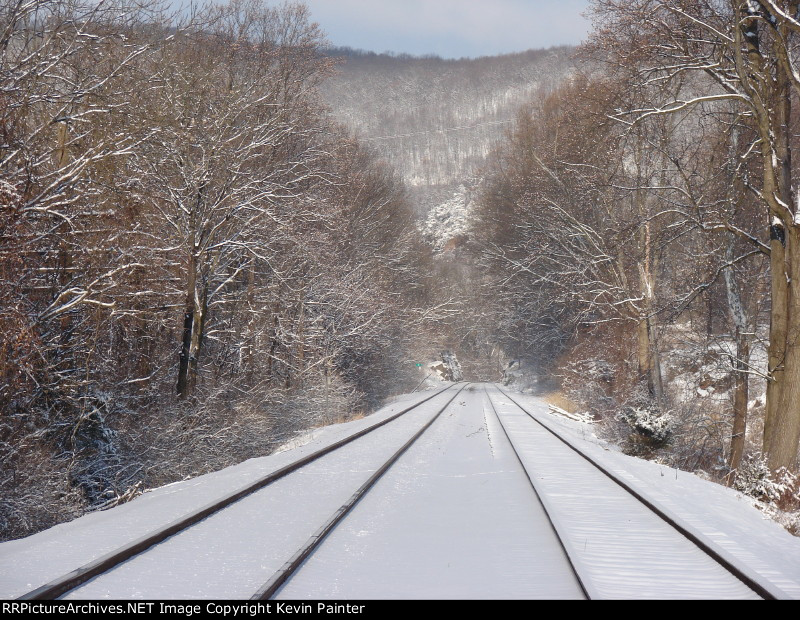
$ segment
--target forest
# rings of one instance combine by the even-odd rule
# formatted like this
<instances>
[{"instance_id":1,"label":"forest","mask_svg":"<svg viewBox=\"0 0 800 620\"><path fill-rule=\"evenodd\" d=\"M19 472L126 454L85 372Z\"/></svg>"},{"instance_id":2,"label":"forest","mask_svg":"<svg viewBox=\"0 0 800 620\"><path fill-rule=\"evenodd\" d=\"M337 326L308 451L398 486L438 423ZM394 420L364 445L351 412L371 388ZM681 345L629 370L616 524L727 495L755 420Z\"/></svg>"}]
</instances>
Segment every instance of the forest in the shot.
<instances>
[{"instance_id":1,"label":"forest","mask_svg":"<svg viewBox=\"0 0 800 620\"><path fill-rule=\"evenodd\" d=\"M488 58L451 60L371 53L332 47L304 4L233 0L187 11L157 1L3 0L0 11L0 540L24 536L89 511L112 507L153 488L269 453L304 430L369 414L393 396L418 388L430 362L455 353L468 380L502 381L540 394L561 408L594 416L599 433L630 454L703 475L785 511L784 525L800 533L800 210L796 189L800 91L800 0L593 0L593 31L585 44Z\"/></svg>"},{"instance_id":2,"label":"forest","mask_svg":"<svg viewBox=\"0 0 800 620\"><path fill-rule=\"evenodd\" d=\"M188 15L167 13L169 6L121 1L35 0L1 4L0 186L0 526L4 539L21 536L90 510L112 506L150 488L266 454L299 430L369 412L390 393L410 391L419 381L409 353L439 315L430 295L429 250L421 243L402 184L391 169L335 122L317 96L320 83L333 71L334 62L319 52L326 40L300 3L271 7L258 0L237 0Z\"/></svg>"},{"instance_id":3,"label":"forest","mask_svg":"<svg viewBox=\"0 0 800 620\"><path fill-rule=\"evenodd\" d=\"M514 128L488 163L472 234L477 259L500 283L495 313L496 338L516 356L529 356L538 348L561 379L562 395L569 404L602 418L607 432L631 453L697 472L791 511L800 507L797 470L800 429L800 214L796 195L797 161L790 156L798 144L798 3L777 1L599 0L592 3L593 33L577 51L576 69L557 90L521 108Z\"/></svg>"}]
</instances>

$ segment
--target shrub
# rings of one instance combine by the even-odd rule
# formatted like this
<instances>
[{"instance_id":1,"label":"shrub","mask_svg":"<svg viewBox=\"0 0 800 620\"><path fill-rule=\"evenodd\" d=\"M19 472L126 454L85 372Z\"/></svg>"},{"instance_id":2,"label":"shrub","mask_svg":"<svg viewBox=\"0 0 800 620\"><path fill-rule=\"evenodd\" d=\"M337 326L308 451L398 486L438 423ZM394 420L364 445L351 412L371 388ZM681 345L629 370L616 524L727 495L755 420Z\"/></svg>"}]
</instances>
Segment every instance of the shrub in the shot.
<instances>
[{"instance_id":1,"label":"shrub","mask_svg":"<svg viewBox=\"0 0 800 620\"><path fill-rule=\"evenodd\" d=\"M797 486L797 477L784 469L779 472L776 480L768 467L765 456L760 453L746 455L737 471L733 484L733 488L751 497L771 503L776 503L781 500L786 501L793 493Z\"/></svg>"}]
</instances>

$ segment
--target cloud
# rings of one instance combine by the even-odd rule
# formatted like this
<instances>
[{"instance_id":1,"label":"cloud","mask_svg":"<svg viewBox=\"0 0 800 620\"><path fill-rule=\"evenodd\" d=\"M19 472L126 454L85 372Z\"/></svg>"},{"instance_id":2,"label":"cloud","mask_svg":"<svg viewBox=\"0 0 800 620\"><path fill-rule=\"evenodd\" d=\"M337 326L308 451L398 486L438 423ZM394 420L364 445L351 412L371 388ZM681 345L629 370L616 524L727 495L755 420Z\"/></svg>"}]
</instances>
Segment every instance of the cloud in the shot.
<instances>
[{"instance_id":1,"label":"cloud","mask_svg":"<svg viewBox=\"0 0 800 620\"><path fill-rule=\"evenodd\" d=\"M588 23L580 14L587 7L587 0L307 0L314 20L319 22L334 44L379 51L392 51L419 54L431 52L450 57L488 55L563 44L577 44L584 38L589 28Z\"/></svg>"}]
</instances>

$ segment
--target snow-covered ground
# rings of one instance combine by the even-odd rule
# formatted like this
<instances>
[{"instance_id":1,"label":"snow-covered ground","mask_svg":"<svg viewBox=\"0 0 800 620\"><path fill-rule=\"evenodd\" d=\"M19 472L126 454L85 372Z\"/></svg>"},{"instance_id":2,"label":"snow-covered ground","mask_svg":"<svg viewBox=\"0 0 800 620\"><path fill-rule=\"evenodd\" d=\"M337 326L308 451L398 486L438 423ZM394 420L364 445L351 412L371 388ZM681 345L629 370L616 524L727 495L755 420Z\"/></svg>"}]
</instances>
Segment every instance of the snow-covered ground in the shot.
<instances>
[{"instance_id":1,"label":"snow-covered ground","mask_svg":"<svg viewBox=\"0 0 800 620\"><path fill-rule=\"evenodd\" d=\"M470 225L469 218L472 199L472 192L462 184L453 192L450 198L434 206L429 212L426 219L420 223L420 230L425 238L438 253L448 249L448 242L456 242L467 234Z\"/></svg>"},{"instance_id":2,"label":"snow-covered ground","mask_svg":"<svg viewBox=\"0 0 800 620\"><path fill-rule=\"evenodd\" d=\"M800 539L791 535L779 525L760 512L751 498L733 490L703 479L693 474L622 454L617 447L602 441L595 436L591 426L550 414L546 403L532 396L513 394L514 398L560 432L564 433L582 450L618 476L651 501L678 518L686 526L729 557L756 573L793 598L800 598ZM576 530L576 547L589 549L592 537L599 542L599 530L588 532L582 540ZM640 546L642 558L655 550L650 540L643 539ZM534 458L539 452L531 450L526 452ZM618 518L626 522L628 516L621 514ZM554 491L561 497L565 488ZM590 512L594 513L598 506L590 506ZM586 562L592 566L599 559ZM605 562L609 559L605 555L601 562Z\"/></svg>"},{"instance_id":3,"label":"snow-covered ground","mask_svg":"<svg viewBox=\"0 0 800 620\"><path fill-rule=\"evenodd\" d=\"M249 460L229 468L147 492L130 502L107 511L92 513L68 523L64 523L26 538L0 544L0 598L11 598L19 596L215 501L228 494L310 453L322 448L396 413L409 405L429 397L431 392L403 396L371 416L350 422L321 428L301 438L299 446L265 457Z\"/></svg>"},{"instance_id":4,"label":"snow-covered ground","mask_svg":"<svg viewBox=\"0 0 800 620\"><path fill-rule=\"evenodd\" d=\"M662 523L607 487L584 460L557 445L558 441L532 426L507 398L489 387L500 417L496 417L482 387L474 384L464 390L337 527L278 594L282 597L349 598L574 598L582 594L502 427L501 420L558 526L574 561L589 579L587 590L598 597L748 598L754 594L725 574L707 567L709 560L663 529ZM71 592L74 598L246 598L262 585L371 474L454 394L451 389L390 423L257 492ZM303 456L426 398L431 393L409 395L367 418L318 430L297 447L218 472L151 491L125 505L63 524L25 539L0 544L0 597L16 597ZM595 438L591 426L550 415L541 399L514 394L519 401L591 455L743 567L791 597L800 599L800 542L755 509L747 497L689 474L623 455Z\"/></svg>"}]
</instances>

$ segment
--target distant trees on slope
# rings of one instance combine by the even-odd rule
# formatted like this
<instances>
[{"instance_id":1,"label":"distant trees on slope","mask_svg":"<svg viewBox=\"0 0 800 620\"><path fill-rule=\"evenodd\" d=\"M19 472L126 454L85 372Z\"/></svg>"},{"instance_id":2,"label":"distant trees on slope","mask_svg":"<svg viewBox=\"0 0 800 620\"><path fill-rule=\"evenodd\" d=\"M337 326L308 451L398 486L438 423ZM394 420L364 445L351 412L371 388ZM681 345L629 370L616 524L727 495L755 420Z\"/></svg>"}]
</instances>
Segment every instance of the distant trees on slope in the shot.
<instances>
[{"instance_id":1,"label":"distant trees on slope","mask_svg":"<svg viewBox=\"0 0 800 620\"><path fill-rule=\"evenodd\" d=\"M352 126L393 164L405 181L413 185L424 186L457 184L477 172L494 144L513 118L514 110L536 92L546 92L557 84L571 69L572 47L557 47L505 55L472 59L444 59L433 56L416 57L405 55L378 54L343 48L328 49L326 53L340 62L337 76L326 83L322 90L325 98L335 110L338 118Z\"/></svg>"}]
</instances>

